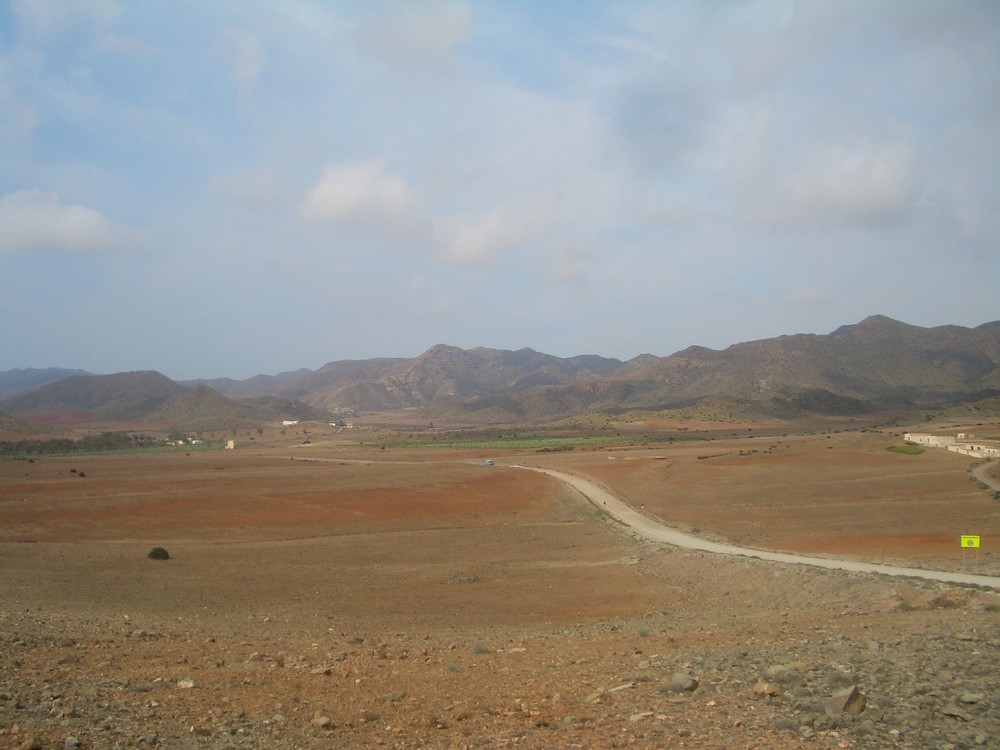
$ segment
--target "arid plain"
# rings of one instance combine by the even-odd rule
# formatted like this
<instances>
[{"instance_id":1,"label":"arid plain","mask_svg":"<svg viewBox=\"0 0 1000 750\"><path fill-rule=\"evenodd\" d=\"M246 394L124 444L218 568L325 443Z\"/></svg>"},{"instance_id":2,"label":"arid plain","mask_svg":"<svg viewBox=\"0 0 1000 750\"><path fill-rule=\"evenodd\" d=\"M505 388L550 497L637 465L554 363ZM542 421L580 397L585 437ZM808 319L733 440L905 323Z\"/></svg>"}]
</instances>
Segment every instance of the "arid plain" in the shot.
<instances>
[{"instance_id":1,"label":"arid plain","mask_svg":"<svg viewBox=\"0 0 1000 750\"><path fill-rule=\"evenodd\" d=\"M990 590L815 569L687 551L645 542L554 479L513 466L545 466L588 477L668 525L742 546L1000 575L1000 503L969 474L974 460L938 448L907 456L887 449L902 444L902 430L731 426L678 442L591 444L567 451L408 448L377 430L333 434L240 436L237 450L52 457L0 462L0 746L25 748L632 747L746 748L849 747L978 747L1000 742L996 668L1000 663L1000 596ZM846 686L867 696L861 713L832 709L829 702ZM961 534L981 535L979 551L960 549ZM147 559L153 545L168 549L170 561Z\"/></svg>"}]
</instances>

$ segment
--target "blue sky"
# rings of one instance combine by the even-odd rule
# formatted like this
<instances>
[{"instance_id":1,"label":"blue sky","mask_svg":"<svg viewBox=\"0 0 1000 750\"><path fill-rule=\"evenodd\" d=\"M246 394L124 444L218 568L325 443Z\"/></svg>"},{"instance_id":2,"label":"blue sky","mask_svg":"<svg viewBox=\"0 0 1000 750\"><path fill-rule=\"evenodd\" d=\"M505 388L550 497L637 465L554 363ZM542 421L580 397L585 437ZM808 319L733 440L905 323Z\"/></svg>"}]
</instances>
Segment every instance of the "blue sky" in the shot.
<instances>
[{"instance_id":1,"label":"blue sky","mask_svg":"<svg viewBox=\"0 0 1000 750\"><path fill-rule=\"evenodd\" d=\"M0 10L0 368L61 366L103 373L152 368L174 378L252 376L349 359L416 356L436 343L630 358L645 352L664 356L692 344L714 347L790 333L824 333L879 313L917 325L976 325L1000 318L1000 5L993 0L549 2L425 2L5 0Z\"/></svg>"}]
</instances>

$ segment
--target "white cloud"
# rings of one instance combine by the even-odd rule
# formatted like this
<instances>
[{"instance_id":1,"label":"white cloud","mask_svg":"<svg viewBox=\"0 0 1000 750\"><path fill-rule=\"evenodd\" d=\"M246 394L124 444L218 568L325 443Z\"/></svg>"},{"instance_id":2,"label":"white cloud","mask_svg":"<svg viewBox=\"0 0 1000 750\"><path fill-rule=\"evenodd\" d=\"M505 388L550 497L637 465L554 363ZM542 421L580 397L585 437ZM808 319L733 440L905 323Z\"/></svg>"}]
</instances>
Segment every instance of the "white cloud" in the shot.
<instances>
[{"instance_id":1,"label":"white cloud","mask_svg":"<svg viewBox=\"0 0 1000 750\"><path fill-rule=\"evenodd\" d=\"M870 225L894 221L903 218L912 208L919 195L920 183L916 160L906 149L888 146L883 148L845 147L826 148L818 153L807 155L768 186L769 177L751 188L754 193L748 197L757 215L768 222L796 224L808 223L858 225Z\"/></svg>"},{"instance_id":2,"label":"white cloud","mask_svg":"<svg viewBox=\"0 0 1000 750\"><path fill-rule=\"evenodd\" d=\"M446 260L463 263L493 260L501 251L533 239L551 223L552 219L549 201L542 199L532 202L512 201L478 214L438 220L435 225L443 245Z\"/></svg>"},{"instance_id":3,"label":"white cloud","mask_svg":"<svg viewBox=\"0 0 1000 750\"><path fill-rule=\"evenodd\" d=\"M141 232L109 219L97 210L76 204L63 205L56 194L33 189L13 192L0 197L0 227L4 228L0 236L0 252L8 254L35 253L69 253L119 250L141 237Z\"/></svg>"},{"instance_id":4,"label":"white cloud","mask_svg":"<svg viewBox=\"0 0 1000 750\"><path fill-rule=\"evenodd\" d=\"M299 206L299 216L308 220L341 223L353 228L371 231L377 234L397 235L417 228L423 223L418 208L418 201L402 176L396 173L387 171L383 160L370 160L334 165L327 165L319 182L307 192Z\"/></svg>"},{"instance_id":5,"label":"white cloud","mask_svg":"<svg viewBox=\"0 0 1000 750\"><path fill-rule=\"evenodd\" d=\"M362 44L380 56L402 65L426 65L438 62L448 55L455 47L465 42L470 34L471 12L467 3L453 0L437 0L432 2L402 3L394 13L370 22L361 29L360 39Z\"/></svg>"}]
</instances>

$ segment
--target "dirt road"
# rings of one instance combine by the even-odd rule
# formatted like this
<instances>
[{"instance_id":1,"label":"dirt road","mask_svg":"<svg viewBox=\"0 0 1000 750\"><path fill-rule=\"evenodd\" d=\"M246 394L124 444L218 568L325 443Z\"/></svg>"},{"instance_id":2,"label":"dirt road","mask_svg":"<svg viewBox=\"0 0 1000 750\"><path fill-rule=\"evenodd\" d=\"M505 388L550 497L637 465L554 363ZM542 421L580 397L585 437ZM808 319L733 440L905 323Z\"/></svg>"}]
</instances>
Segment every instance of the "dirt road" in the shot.
<instances>
[{"instance_id":1,"label":"dirt road","mask_svg":"<svg viewBox=\"0 0 1000 750\"><path fill-rule=\"evenodd\" d=\"M895 566L767 551L715 542L670 528L641 513L593 482L575 475L545 468L523 467L552 476L578 491L588 500L645 538L684 548L700 550L720 554L744 556L777 562L864 573L875 573L892 576L917 578L945 582L978 585L1000 590L1000 576L991 576Z\"/></svg>"}]
</instances>

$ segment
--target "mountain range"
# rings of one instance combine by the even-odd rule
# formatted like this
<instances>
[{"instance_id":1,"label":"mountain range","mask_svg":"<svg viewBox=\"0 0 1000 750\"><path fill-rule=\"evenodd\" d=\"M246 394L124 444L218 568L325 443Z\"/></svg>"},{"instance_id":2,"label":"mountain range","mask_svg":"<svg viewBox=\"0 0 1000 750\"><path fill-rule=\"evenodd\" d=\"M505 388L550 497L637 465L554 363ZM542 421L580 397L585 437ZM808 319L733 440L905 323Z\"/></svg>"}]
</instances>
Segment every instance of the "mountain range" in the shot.
<instances>
[{"instance_id":1,"label":"mountain range","mask_svg":"<svg viewBox=\"0 0 1000 750\"><path fill-rule=\"evenodd\" d=\"M850 414L897 409L938 409L1000 395L1000 320L969 328L959 326L917 327L878 315L823 335L797 334L736 344L720 351L694 346L666 357L642 355L626 362L594 355L560 358L525 348L514 351L437 345L417 357L333 361L316 370L303 369L241 380L219 379L176 382L154 371L96 375L66 370L16 370L0 373L0 412L23 420L66 422L68 414L80 421L133 421L208 429L284 418L319 419L338 414L409 409L430 419L500 424L552 420L583 413L665 410L721 401L750 405L759 413L785 417L803 413Z\"/></svg>"}]
</instances>

